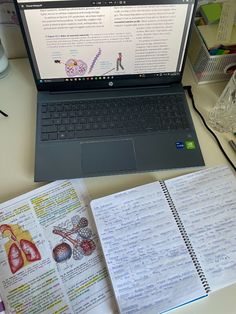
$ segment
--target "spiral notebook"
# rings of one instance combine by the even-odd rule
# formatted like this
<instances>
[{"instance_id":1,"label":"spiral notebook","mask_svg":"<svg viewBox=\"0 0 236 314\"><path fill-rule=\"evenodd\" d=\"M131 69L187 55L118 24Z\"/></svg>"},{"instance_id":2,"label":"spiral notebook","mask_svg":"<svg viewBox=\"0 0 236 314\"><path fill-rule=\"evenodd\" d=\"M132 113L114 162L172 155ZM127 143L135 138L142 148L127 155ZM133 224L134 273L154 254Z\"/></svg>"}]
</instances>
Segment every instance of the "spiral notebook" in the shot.
<instances>
[{"instance_id":1,"label":"spiral notebook","mask_svg":"<svg viewBox=\"0 0 236 314\"><path fill-rule=\"evenodd\" d=\"M212 292L236 282L236 217L235 213L236 203L236 177L227 166L204 169L197 172L161 182L151 183L92 201L91 205L96 224L120 313L149 313L161 313L206 296Z\"/></svg>"}]
</instances>

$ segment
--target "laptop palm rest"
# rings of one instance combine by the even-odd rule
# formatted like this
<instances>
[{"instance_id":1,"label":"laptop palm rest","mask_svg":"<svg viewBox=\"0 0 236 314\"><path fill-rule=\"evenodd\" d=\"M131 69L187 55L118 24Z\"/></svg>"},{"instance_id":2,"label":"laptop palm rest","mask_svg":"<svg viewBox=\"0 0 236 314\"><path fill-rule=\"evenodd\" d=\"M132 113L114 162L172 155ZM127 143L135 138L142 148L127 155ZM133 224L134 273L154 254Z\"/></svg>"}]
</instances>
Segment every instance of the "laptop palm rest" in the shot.
<instances>
[{"instance_id":1,"label":"laptop palm rest","mask_svg":"<svg viewBox=\"0 0 236 314\"><path fill-rule=\"evenodd\" d=\"M81 143L82 157L81 163L82 169L83 174L85 175L96 174L94 173L101 174L113 173L137 170L134 146L132 139L125 139L123 140L112 140L89 142L85 142Z\"/></svg>"}]
</instances>

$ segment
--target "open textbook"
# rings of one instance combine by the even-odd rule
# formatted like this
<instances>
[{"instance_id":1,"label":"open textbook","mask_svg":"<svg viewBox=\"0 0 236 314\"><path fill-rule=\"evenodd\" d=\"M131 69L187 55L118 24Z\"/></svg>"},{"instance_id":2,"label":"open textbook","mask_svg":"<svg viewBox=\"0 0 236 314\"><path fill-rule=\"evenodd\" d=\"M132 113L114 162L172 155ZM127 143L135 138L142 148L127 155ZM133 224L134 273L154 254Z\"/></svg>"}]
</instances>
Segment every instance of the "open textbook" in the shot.
<instances>
[{"instance_id":1,"label":"open textbook","mask_svg":"<svg viewBox=\"0 0 236 314\"><path fill-rule=\"evenodd\" d=\"M0 295L4 303L6 313L19 313L23 314L44 313L48 314L53 313L61 314L66 313L112 313L112 291L102 253L94 226L90 216L88 195L81 180L65 180L52 183L4 203L0 204Z\"/></svg>"},{"instance_id":2,"label":"open textbook","mask_svg":"<svg viewBox=\"0 0 236 314\"><path fill-rule=\"evenodd\" d=\"M236 178L228 167L216 167L207 169L161 182L154 182L92 201L91 206L117 302L120 312L132 314L158 314L206 296L211 292L236 282Z\"/></svg>"}]
</instances>

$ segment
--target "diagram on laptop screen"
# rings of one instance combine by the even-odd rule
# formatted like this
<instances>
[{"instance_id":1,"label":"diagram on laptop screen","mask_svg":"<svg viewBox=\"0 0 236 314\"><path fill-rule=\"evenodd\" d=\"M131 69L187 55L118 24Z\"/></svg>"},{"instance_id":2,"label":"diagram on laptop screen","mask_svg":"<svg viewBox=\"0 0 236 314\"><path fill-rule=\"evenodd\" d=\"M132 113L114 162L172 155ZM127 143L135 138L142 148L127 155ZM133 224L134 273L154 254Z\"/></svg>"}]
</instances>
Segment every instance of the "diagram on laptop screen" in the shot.
<instances>
[{"instance_id":1,"label":"diagram on laptop screen","mask_svg":"<svg viewBox=\"0 0 236 314\"><path fill-rule=\"evenodd\" d=\"M71 58L69 59L65 62L62 60L57 60L59 59L54 60L54 63L61 65L64 67L65 73L68 77L87 76L93 76L94 69L94 67L95 69L97 64L100 69L100 75L114 74L115 72L124 71L123 56L122 52L118 52L116 57L114 55L113 61L105 60L100 60L102 61L98 60L101 59L102 51L100 47L92 60L91 60L89 66L88 63L83 60L75 58Z\"/></svg>"}]
</instances>

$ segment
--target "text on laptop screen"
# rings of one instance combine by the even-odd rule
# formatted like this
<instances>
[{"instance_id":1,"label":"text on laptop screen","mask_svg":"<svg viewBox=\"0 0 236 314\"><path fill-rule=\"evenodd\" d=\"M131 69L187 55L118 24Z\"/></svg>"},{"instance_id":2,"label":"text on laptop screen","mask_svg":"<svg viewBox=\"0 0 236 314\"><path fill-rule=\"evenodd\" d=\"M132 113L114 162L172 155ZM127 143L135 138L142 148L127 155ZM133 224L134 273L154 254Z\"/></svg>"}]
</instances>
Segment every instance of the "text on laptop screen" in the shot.
<instances>
[{"instance_id":1,"label":"text on laptop screen","mask_svg":"<svg viewBox=\"0 0 236 314\"><path fill-rule=\"evenodd\" d=\"M38 1L26 2L22 0L17 0L36 76L38 82L54 82L77 80L96 80L113 79L153 77L169 75L178 76L182 70L184 54L195 0L143 0L133 0L91 1L87 0L49 1Z\"/></svg>"}]
</instances>

